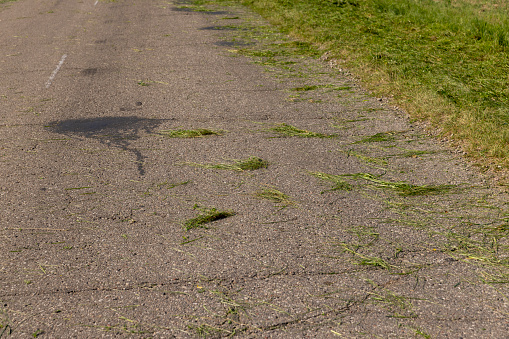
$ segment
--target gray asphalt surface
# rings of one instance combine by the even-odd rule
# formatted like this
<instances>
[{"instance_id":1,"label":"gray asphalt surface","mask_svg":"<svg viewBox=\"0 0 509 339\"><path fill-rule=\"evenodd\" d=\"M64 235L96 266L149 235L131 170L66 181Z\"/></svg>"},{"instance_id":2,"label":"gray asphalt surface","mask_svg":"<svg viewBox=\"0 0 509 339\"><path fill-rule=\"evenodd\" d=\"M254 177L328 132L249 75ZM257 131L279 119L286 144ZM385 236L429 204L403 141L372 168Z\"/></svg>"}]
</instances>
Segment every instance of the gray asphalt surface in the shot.
<instances>
[{"instance_id":1,"label":"gray asphalt surface","mask_svg":"<svg viewBox=\"0 0 509 339\"><path fill-rule=\"evenodd\" d=\"M0 5L0 337L28 338L169 337L344 338L508 338L509 326L507 251L507 193L494 187L452 148L426 134L422 128L410 123L404 113L363 91L352 76L325 60L299 56L292 42L240 7L202 8L189 3L154 0L82 1L20 0ZM269 162L266 169L235 171L198 166L221 163L231 164L254 156ZM214 209L235 214L189 230L184 230L185 221ZM193 138L165 138L163 131L199 128L223 131L221 135ZM284 124L333 137L284 137L270 129Z\"/></svg>"}]
</instances>

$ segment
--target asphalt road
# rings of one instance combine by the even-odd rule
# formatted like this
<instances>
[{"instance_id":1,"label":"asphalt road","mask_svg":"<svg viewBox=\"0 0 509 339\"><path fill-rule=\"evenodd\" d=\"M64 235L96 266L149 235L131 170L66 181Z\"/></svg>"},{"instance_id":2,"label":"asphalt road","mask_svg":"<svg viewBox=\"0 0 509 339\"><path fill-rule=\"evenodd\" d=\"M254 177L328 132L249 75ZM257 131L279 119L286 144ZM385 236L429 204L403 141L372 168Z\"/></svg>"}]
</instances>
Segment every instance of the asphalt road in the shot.
<instances>
[{"instance_id":1,"label":"asphalt road","mask_svg":"<svg viewBox=\"0 0 509 339\"><path fill-rule=\"evenodd\" d=\"M448 147L409 122L404 113L367 94L348 73L324 62L279 49L292 44L266 27L260 19L240 8L218 8L206 11L191 4L156 0L40 0L22 0L0 3L0 337L88 338L107 337L277 337L294 338L361 337L506 338L509 332L507 288L506 237L473 231L504 228L507 194L489 186L489 180ZM251 171L202 167L223 162L231 166L248 157L262 158L269 166ZM186 231L185 221L215 209L232 215ZM223 132L199 138L168 138L163 131L200 128ZM332 137L280 137L272 128L290 125ZM440 189L406 194L401 181Z\"/></svg>"}]
</instances>

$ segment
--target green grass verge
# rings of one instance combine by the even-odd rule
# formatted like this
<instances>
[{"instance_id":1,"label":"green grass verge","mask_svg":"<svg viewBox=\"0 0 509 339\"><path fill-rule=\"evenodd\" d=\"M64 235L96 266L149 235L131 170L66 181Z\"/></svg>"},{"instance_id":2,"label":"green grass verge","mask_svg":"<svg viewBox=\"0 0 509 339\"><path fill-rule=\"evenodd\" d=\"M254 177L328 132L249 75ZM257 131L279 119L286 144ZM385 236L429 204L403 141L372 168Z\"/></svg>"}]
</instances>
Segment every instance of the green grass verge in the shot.
<instances>
[{"instance_id":1,"label":"green grass verge","mask_svg":"<svg viewBox=\"0 0 509 339\"><path fill-rule=\"evenodd\" d=\"M509 2L500 0L327 0L235 0L252 8L280 28L282 32L314 45L355 72L376 95L394 95L395 101L414 118L431 121L446 134L463 144L466 150L480 160L487 158L509 167L509 78L506 73L509 65Z\"/></svg>"}]
</instances>

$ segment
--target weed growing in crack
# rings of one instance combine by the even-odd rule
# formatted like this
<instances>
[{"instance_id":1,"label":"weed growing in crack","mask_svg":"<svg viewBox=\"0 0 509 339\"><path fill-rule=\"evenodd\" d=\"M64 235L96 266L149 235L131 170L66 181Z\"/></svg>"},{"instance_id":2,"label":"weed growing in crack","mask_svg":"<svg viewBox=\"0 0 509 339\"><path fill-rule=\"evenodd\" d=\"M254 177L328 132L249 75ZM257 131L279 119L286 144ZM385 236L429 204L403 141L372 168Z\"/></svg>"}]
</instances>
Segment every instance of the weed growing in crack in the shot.
<instances>
[{"instance_id":1,"label":"weed growing in crack","mask_svg":"<svg viewBox=\"0 0 509 339\"><path fill-rule=\"evenodd\" d=\"M262 159L257 157L252 156L247 159L241 160L232 160L232 163L205 164L193 163L186 163L187 165L204 168L211 169L229 170L236 171L251 171L259 169L268 167L268 162Z\"/></svg>"},{"instance_id":2,"label":"weed growing in crack","mask_svg":"<svg viewBox=\"0 0 509 339\"><path fill-rule=\"evenodd\" d=\"M178 129L176 130L161 130L158 134L162 135L169 138L194 138L207 136L214 135L224 135L223 131L218 131L207 129L194 129L190 130L182 129Z\"/></svg>"},{"instance_id":3,"label":"weed growing in crack","mask_svg":"<svg viewBox=\"0 0 509 339\"><path fill-rule=\"evenodd\" d=\"M43 330L39 329L38 329L32 333L32 337L36 338L45 333Z\"/></svg>"},{"instance_id":4,"label":"weed growing in crack","mask_svg":"<svg viewBox=\"0 0 509 339\"><path fill-rule=\"evenodd\" d=\"M352 190L352 185L347 182L339 175L334 175L321 172L308 172L309 175L313 176L322 180L330 182L333 184L331 188L328 191L342 190L346 190L347 191ZM327 191L322 191L322 194Z\"/></svg>"},{"instance_id":5,"label":"weed growing in crack","mask_svg":"<svg viewBox=\"0 0 509 339\"><path fill-rule=\"evenodd\" d=\"M207 229L206 224L235 215L235 212L230 210L226 211L219 211L215 208L199 208L196 204L193 209L198 209L201 213L196 217L186 220L183 224L183 228L187 231L196 228L203 228Z\"/></svg>"}]
</instances>

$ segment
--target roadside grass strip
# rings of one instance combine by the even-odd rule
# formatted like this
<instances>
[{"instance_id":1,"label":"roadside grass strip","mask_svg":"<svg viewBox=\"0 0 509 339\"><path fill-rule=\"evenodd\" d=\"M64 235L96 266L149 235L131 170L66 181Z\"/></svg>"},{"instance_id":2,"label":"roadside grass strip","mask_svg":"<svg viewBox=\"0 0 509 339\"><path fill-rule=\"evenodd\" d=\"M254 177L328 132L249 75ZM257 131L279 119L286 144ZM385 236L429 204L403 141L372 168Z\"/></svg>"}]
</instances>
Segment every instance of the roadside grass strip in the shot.
<instances>
[{"instance_id":1,"label":"roadside grass strip","mask_svg":"<svg viewBox=\"0 0 509 339\"><path fill-rule=\"evenodd\" d=\"M225 133L222 131L217 131L209 129L177 129L175 130L162 130L157 133L161 135L170 138L194 138L207 136L214 135L222 135Z\"/></svg>"},{"instance_id":2,"label":"roadside grass strip","mask_svg":"<svg viewBox=\"0 0 509 339\"><path fill-rule=\"evenodd\" d=\"M509 43L509 6L507 2L491 0L482 1L470 0L443 1L419 0L311 0L291 1L269 0L235 0L256 11L286 34L315 49L322 55L322 59L342 69L347 68L362 79L363 84L377 96L393 96L395 103L408 112L413 119L427 120L451 138L461 142L464 149L486 166L494 161L509 168L509 149L507 145L509 138L509 79L507 75ZM294 89L298 91L315 90L316 85ZM266 51L264 57L275 57Z\"/></svg>"},{"instance_id":3,"label":"roadside grass strip","mask_svg":"<svg viewBox=\"0 0 509 339\"><path fill-rule=\"evenodd\" d=\"M271 131L277 133L281 137L290 137L311 138L332 138L338 135L328 135L309 131L300 129L296 127L285 123L281 123L276 125L276 126L269 129Z\"/></svg>"},{"instance_id":4,"label":"roadside grass strip","mask_svg":"<svg viewBox=\"0 0 509 339\"><path fill-rule=\"evenodd\" d=\"M235 211L227 210L220 211L215 208L201 208L195 205L194 208L200 211L199 215L193 218L191 218L183 222L183 226L184 230L188 231L192 229L199 228L203 228L207 229L208 227L206 225L212 222L230 217L231 216L235 215Z\"/></svg>"},{"instance_id":5,"label":"roadside grass strip","mask_svg":"<svg viewBox=\"0 0 509 339\"><path fill-rule=\"evenodd\" d=\"M268 162L260 158L253 156L243 160L239 160L235 159L231 160L231 163L210 163L206 164L194 163L183 163L186 165L197 167L203 167L201 168L211 169L228 170L241 172L244 171L250 171L257 170L263 168L267 168L269 164Z\"/></svg>"}]
</instances>

